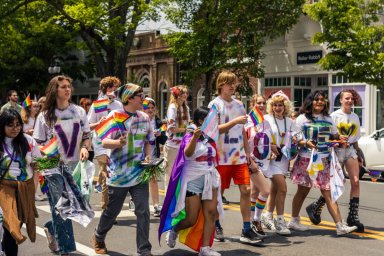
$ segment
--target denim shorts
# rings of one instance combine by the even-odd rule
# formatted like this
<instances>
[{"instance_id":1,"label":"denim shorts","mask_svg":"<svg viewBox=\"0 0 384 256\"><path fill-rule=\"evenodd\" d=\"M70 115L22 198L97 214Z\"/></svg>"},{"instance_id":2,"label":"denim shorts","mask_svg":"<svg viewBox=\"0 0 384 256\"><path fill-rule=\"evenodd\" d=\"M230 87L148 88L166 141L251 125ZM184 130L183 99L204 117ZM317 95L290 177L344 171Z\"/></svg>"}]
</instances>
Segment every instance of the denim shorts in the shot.
<instances>
[{"instance_id":1,"label":"denim shorts","mask_svg":"<svg viewBox=\"0 0 384 256\"><path fill-rule=\"evenodd\" d=\"M347 161L347 160L351 158L356 159L358 158L357 153L354 147L353 146L349 146L346 148L337 148L336 147L335 152L340 163L342 164Z\"/></svg>"},{"instance_id":2,"label":"denim shorts","mask_svg":"<svg viewBox=\"0 0 384 256\"><path fill-rule=\"evenodd\" d=\"M188 182L187 187L187 196L190 195L190 196L195 195L197 195L202 194L204 187L205 180L205 176L203 175L196 179Z\"/></svg>"}]
</instances>

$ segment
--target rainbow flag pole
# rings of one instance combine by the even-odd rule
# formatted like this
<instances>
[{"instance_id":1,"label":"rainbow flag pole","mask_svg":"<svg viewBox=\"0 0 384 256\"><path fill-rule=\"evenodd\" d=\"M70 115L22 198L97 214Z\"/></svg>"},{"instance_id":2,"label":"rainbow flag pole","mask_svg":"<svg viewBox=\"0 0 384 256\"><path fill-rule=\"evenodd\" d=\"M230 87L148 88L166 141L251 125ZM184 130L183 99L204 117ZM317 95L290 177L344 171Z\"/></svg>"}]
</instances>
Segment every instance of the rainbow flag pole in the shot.
<instances>
[{"instance_id":1,"label":"rainbow flag pole","mask_svg":"<svg viewBox=\"0 0 384 256\"><path fill-rule=\"evenodd\" d=\"M30 94L28 94L28 95L25 100L24 100L22 104L23 108L28 108L26 107L31 106L32 102L30 98Z\"/></svg>"},{"instance_id":2,"label":"rainbow flag pole","mask_svg":"<svg viewBox=\"0 0 384 256\"><path fill-rule=\"evenodd\" d=\"M256 106L250 111L249 116L254 124L255 125L257 125L263 122L264 120L263 114L261 113L259 109Z\"/></svg>"}]
</instances>

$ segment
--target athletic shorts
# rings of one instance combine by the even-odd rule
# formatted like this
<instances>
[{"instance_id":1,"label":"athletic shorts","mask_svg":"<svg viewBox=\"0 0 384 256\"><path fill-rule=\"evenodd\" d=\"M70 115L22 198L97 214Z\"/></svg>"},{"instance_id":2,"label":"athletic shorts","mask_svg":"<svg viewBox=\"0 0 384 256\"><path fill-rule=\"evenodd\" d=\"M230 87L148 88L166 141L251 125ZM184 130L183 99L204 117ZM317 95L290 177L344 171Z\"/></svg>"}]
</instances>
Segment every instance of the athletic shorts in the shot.
<instances>
[{"instance_id":1,"label":"athletic shorts","mask_svg":"<svg viewBox=\"0 0 384 256\"><path fill-rule=\"evenodd\" d=\"M224 191L224 189L228 189L230 186L231 180L233 177L234 184L239 185L249 185L250 183L250 173L247 164L242 164L240 165L224 165L218 166L216 167L220 175L221 179L221 187Z\"/></svg>"}]
</instances>

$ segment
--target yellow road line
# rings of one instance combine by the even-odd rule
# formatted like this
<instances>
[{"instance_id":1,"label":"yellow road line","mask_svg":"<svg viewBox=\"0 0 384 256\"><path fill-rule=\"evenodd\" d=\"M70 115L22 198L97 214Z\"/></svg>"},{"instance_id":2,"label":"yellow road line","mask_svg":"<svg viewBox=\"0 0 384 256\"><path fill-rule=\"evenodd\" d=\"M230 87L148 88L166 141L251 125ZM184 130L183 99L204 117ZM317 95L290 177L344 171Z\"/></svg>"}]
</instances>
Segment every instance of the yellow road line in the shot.
<instances>
[{"instance_id":1,"label":"yellow road line","mask_svg":"<svg viewBox=\"0 0 384 256\"><path fill-rule=\"evenodd\" d=\"M309 226L316 227L329 230L335 230L335 224L332 222L323 220L320 225L313 225L308 217L300 217L301 221L301 223L306 225ZM360 233L354 232L354 234L358 235L358 236L370 238L384 241L384 232L377 231L368 229L365 228L364 233ZM227 205L224 205L224 209L229 210L240 211L240 206L237 204L233 204L231 203ZM159 194L164 196L165 195L164 190L159 189ZM284 214L284 217L291 219L289 218L293 217L289 214Z\"/></svg>"}]
</instances>

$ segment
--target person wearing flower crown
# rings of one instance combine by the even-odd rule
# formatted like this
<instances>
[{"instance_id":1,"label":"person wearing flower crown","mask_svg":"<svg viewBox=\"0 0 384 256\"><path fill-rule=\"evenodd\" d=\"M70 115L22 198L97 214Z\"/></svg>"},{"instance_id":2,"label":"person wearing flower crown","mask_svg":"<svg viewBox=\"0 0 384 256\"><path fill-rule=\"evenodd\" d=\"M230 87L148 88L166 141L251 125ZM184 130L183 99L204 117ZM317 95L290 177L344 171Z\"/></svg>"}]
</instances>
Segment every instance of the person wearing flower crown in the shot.
<instances>
[{"instance_id":1,"label":"person wearing flower crown","mask_svg":"<svg viewBox=\"0 0 384 256\"><path fill-rule=\"evenodd\" d=\"M166 192L170 177L170 173L172 169L174 163L183 137L186 131L186 127L190 122L190 117L189 108L187 105L187 101L189 93L187 86L183 85L179 85L171 88L171 95L169 104L167 112L167 130L166 134L168 138L165 144L164 149L164 158L163 167L165 172L164 176L164 180L165 192Z\"/></svg>"},{"instance_id":2,"label":"person wearing flower crown","mask_svg":"<svg viewBox=\"0 0 384 256\"><path fill-rule=\"evenodd\" d=\"M275 228L277 233L283 235L290 235L291 233L287 227L283 216L285 201L287 190L286 177L288 173L289 163L290 159L282 152L283 147L290 146L285 144L290 144L294 123L290 117L293 108L292 103L287 96L282 91L278 91L271 96L267 103L267 113L264 117L269 123L271 127L271 160L267 171L264 172L265 176L271 179L271 187L266 209L267 211L263 216L263 220L267 220L271 221L273 218L274 205L276 208L277 215Z\"/></svg>"},{"instance_id":3,"label":"person wearing flower crown","mask_svg":"<svg viewBox=\"0 0 384 256\"><path fill-rule=\"evenodd\" d=\"M115 96L114 93L121 84L119 79L115 77L109 76L103 78L100 82L100 94L98 99L91 106L88 113L88 119L90 126L91 131L95 130L96 127L104 121L109 113L114 110L119 110L123 108L123 106L120 101L115 100ZM99 169L98 179L97 183L95 187L95 191L101 192L101 208L104 210L108 202L108 187L106 183L107 177L107 160L110 154L110 150L102 147L100 138L94 133L92 135L92 143L95 154L95 157L98 163ZM104 111L101 111L95 107L100 100L109 100L105 106Z\"/></svg>"}]
</instances>

